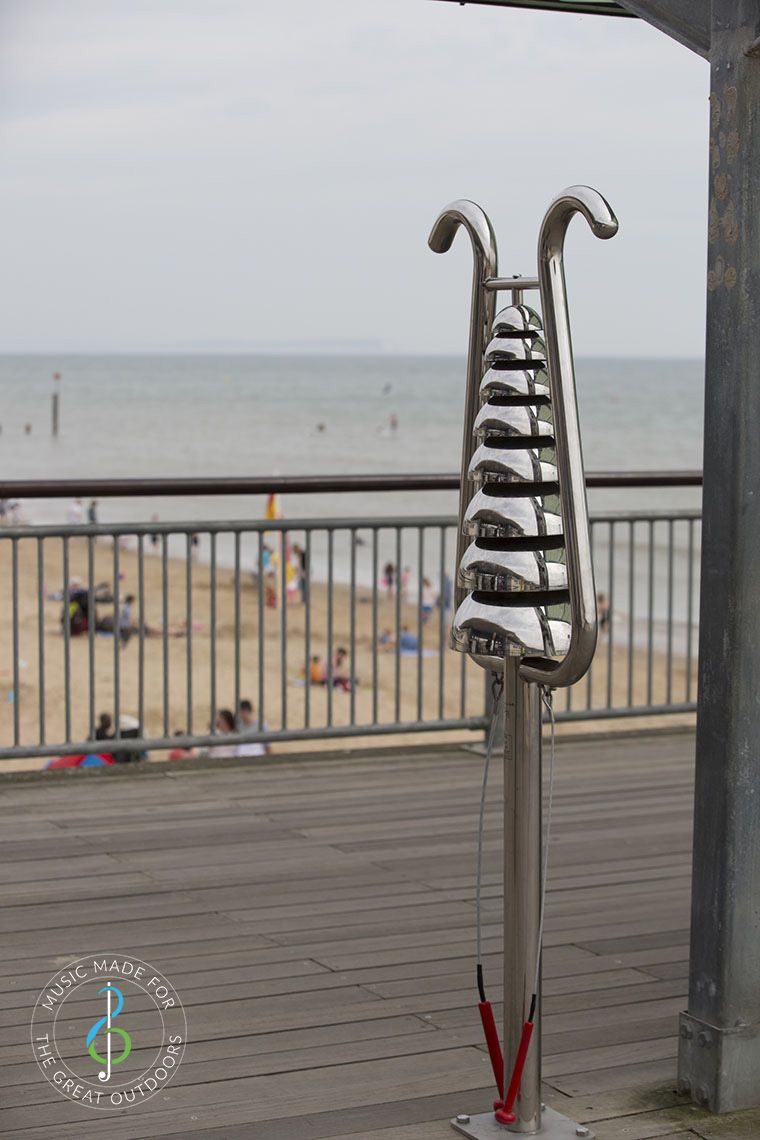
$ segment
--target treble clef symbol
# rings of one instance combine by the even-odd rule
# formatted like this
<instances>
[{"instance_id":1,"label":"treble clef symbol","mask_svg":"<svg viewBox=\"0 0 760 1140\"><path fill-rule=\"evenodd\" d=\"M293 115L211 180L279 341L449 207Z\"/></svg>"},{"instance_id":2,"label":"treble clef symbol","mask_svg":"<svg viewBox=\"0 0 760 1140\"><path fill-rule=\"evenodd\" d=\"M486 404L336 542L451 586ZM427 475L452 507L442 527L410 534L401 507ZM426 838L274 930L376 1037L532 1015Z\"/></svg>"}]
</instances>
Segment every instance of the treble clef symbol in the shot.
<instances>
[{"instance_id":1,"label":"treble clef symbol","mask_svg":"<svg viewBox=\"0 0 760 1140\"><path fill-rule=\"evenodd\" d=\"M112 1025L112 1021L117 1017L124 1007L124 998L122 992L109 981L105 986L100 989L98 993L106 993L106 1015L97 1020L92 1026L87 1034L86 1041L89 1055L98 1063L105 1066L105 1070L98 1074L100 1081L106 1081L110 1080L112 1066L120 1064L128 1057L132 1047L131 1037L124 1029ZM95 1042L98 1034L105 1026L106 1040L106 1058L102 1057L97 1051ZM112 1056L112 1034L117 1034L121 1036L123 1043L123 1049L120 1055ZM116 1009L112 1009L112 994L116 995L117 1001Z\"/></svg>"}]
</instances>

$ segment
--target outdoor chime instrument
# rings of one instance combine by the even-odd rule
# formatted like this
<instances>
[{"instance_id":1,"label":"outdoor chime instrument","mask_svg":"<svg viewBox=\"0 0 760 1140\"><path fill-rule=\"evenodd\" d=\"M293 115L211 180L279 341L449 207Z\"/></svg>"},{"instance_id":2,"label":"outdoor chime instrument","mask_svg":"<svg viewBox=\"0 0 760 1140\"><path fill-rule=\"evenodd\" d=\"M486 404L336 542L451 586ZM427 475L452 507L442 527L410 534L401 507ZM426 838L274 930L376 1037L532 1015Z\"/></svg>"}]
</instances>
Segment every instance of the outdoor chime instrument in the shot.
<instances>
[{"instance_id":1,"label":"outdoor chime instrument","mask_svg":"<svg viewBox=\"0 0 760 1140\"><path fill-rule=\"evenodd\" d=\"M611 238L619 223L605 199L592 188L572 186L550 203L539 232L537 278L498 277L496 237L482 208L467 200L455 201L438 216L428 241L434 252L447 252L460 225L470 234L474 257L457 548L456 606L451 643L493 674L495 708L482 794L477 885L479 1006L498 1094L493 1113L458 1117L451 1123L463 1135L479 1140L504 1136L504 1130L553 1138L591 1136L589 1131L540 1105L540 968L546 864L542 857L541 699L551 708L551 690L576 683L590 667L597 640L596 600L563 260L564 239L571 218L581 212L597 238ZM504 722L504 1052L484 988L480 945L480 871L487 770L497 717ZM539 290L542 316L524 303L524 293ZM511 305L496 311L498 293L511 292Z\"/></svg>"}]
</instances>

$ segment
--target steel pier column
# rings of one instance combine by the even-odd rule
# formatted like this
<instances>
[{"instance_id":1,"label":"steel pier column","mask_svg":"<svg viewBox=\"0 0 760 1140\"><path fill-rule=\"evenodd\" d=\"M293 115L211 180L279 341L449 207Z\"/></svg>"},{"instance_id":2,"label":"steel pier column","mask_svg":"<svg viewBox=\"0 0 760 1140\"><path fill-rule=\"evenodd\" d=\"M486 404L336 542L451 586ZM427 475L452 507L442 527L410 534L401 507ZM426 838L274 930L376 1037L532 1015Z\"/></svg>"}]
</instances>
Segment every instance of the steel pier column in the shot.
<instances>
[{"instance_id":1,"label":"steel pier column","mask_svg":"<svg viewBox=\"0 0 760 1140\"><path fill-rule=\"evenodd\" d=\"M697 1103L721 1112L760 1104L760 441L760 44L760 6L756 0L712 0L710 183L707 300L707 343L699 695L689 1005L680 1027L679 1083Z\"/></svg>"}]
</instances>

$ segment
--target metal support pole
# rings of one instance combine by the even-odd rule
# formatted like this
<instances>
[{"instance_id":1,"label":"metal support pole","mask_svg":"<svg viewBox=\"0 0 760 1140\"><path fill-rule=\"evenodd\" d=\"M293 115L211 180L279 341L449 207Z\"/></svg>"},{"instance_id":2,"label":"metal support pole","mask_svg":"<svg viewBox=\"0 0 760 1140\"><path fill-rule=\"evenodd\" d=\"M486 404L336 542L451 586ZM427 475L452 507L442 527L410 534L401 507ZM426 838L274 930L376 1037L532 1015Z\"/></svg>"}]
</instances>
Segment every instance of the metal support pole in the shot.
<instances>
[{"instance_id":1,"label":"metal support pole","mask_svg":"<svg viewBox=\"0 0 760 1140\"><path fill-rule=\"evenodd\" d=\"M505 1086L509 1081L533 993L540 927L542 859L542 793L541 706L539 685L523 681L519 675L522 657L509 655L505 660L503 709L504 713L504 1034ZM455 1131L469 1140L501 1140L509 1134L538 1135L544 1140L575 1140L579 1135L594 1140L593 1131L541 1104L541 1001L539 976L534 1028L520 1086L520 1094L513 1107L515 1123L506 1127L497 1122L493 1112L471 1116L465 1112L450 1121Z\"/></svg>"},{"instance_id":2,"label":"metal support pole","mask_svg":"<svg viewBox=\"0 0 760 1140\"><path fill-rule=\"evenodd\" d=\"M524 682L519 675L521 657L506 657L504 697L505 718L504 767L504 1048L506 1072L510 1072L515 1060L533 992L540 923L542 800L540 695L538 685ZM517 1119L508 1131L535 1134L541 1129L541 1045L540 1000L535 1013L535 1026L520 1086L520 1096L514 1106Z\"/></svg>"},{"instance_id":3,"label":"metal support pole","mask_svg":"<svg viewBox=\"0 0 760 1140\"><path fill-rule=\"evenodd\" d=\"M760 172L760 59L744 54L759 32L757 0L712 0L710 175L702 575L689 1006L680 1023L679 1086L697 1102L719 1113L760 1104L760 718L760 644L756 607L760 594L760 456L752 427L760 422L760 311L756 302L760 288L760 212L757 189Z\"/></svg>"}]
</instances>

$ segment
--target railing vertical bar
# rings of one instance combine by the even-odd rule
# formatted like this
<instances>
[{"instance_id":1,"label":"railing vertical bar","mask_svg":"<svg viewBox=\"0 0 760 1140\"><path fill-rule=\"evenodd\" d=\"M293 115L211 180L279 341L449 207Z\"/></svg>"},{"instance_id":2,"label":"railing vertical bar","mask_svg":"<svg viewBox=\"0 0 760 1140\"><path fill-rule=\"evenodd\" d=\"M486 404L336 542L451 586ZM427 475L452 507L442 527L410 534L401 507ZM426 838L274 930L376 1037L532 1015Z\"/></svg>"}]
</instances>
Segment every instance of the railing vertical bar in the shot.
<instances>
[{"instance_id":1,"label":"railing vertical bar","mask_svg":"<svg viewBox=\"0 0 760 1140\"><path fill-rule=\"evenodd\" d=\"M586 711L591 710L593 705L593 687L594 665L594 659L593 657L587 673L586 684ZM596 532L596 523L591 519L589 533L590 551L592 566L594 565L594 552Z\"/></svg>"},{"instance_id":2,"label":"railing vertical bar","mask_svg":"<svg viewBox=\"0 0 760 1140\"><path fill-rule=\"evenodd\" d=\"M615 593L615 523L610 521L609 526L608 575L608 608L609 617L608 624L606 708L612 707L613 701L614 646L614 615Z\"/></svg>"},{"instance_id":3,"label":"railing vertical bar","mask_svg":"<svg viewBox=\"0 0 760 1140\"><path fill-rule=\"evenodd\" d=\"M241 535L239 530L235 530L234 535L234 703L233 714L236 719L239 715L240 703L241 629Z\"/></svg>"},{"instance_id":4,"label":"railing vertical bar","mask_svg":"<svg viewBox=\"0 0 760 1140\"><path fill-rule=\"evenodd\" d=\"M138 539L138 548L137 552L138 564L138 710L139 732L142 737L145 732L145 582L144 561L145 557L144 540L144 534L139 534Z\"/></svg>"},{"instance_id":5,"label":"railing vertical bar","mask_svg":"<svg viewBox=\"0 0 760 1140\"><path fill-rule=\"evenodd\" d=\"M258 698L259 724L263 726L266 722L265 709L266 690L265 685L266 650L265 635L265 602L266 588L264 568L264 532L259 532L258 538L257 561L258 589L257 605L258 637Z\"/></svg>"},{"instance_id":6,"label":"railing vertical bar","mask_svg":"<svg viewBox=\"0 0 760 1140\"><path fill-rule=\"evenodd\" d=\"M693 567L694 557L694 520L690 519L688 525L688 559L687 582L687 635L686 658L686 688L685 699L688 704L692 698L692 676L693 634L692 628L693 618L693 605L694 583Z\"/></svg>"},{"instance_id":7,"label":"railing vertical bar","mask_svg":"<svg viewBox=\"0 0 760 1140\"><path fill-rule=\"evenodd\" d=\"M378 577L378 529L373 527L372 534L372 724L378 724Z\"/></svg>"},{"instance_id":8,"label":"railing vertical bar","mask_svg":"<svg viewBox=\"0 0 760 1140\"><path fill-rule=\"evenodd\" d=\"M424 570L424 527L418 527L418 536L417 619L417 720L422 722L423 716L423 604Z\"/></svg>"},{"instance_id":9,"label":"railing vertical bar","mask_svg":"<svg viewBox=\"0 0 760 1140\"><path fill-rule=\"evenodd\" d=\"M210 565L209 578L210 600L210 672L209 683L210 717L209 728L212 732L216 722L217 708L217 534L213 531L210 535Z\"/></svg>"},{"instance_id":10,"label":"railing vertical bar","mask_svg":"<svg viewBox=\"0 0 760 1140\"><path fill-rule=\"evenodd\" d=\"M94 740L96 728L96 684L95 641L97 617L94 546L96 540L91 534L87 539L88 546L87 559L88 601L88 628L87 632L88 644L87 650L88 658L88 715L89 727L88 740Z\"/></svg>"},{"instance_id":11,"label":"railing vertical bar","mask_svg":"<svg viewBox=\"0 0 760 1140\"><path fill-rule=\"evenodd\" d=\"M396 525L396 558L395 581L396 592L395 605L395 666L394 689L394 716L397 724L400 720L401 666L401 649L400 645L401 635L401 603L402 581L402 542L401 525Z\"/></svg>"},{"instance_id":12,"label":"railing vertical bar","mask_svg":"<svg viewBox=\"0 0 760 1140\"><path fill-rule=\"evenodd\" d=\"M350 641L349 645L350 657L350 691L349 695L350 705L350 722L353 726L356 722L356 611L356 556L357 534L356 528L352 528L350 534L351 549L350 554Z\"/></svg>"},{"instance_id":13,"label":"railing vertical bar","mask_svg":"<svg viewBox=\"0 0 760 1140\"><path fill-rule=\"evenodd\" d=\"M629 708L633 706L634 654L634 645L635 625L634 620L635 598L635 523L631 521L628 527L628 632L627 661L627 704Z\"/></svg>"},{"instance_id":14,"label":"railing vertical bar","mask_svg":"<svg viewBox=\"0 0 760 1140\"><path fill-rule=\"evenodd\" d=\"M186 731L191 735L193 730L193 670L192 663L193 631L193 613L192 598L193 578L192 573L193 549L191 536L187 534L186 539L186 659L186 686L187 722Z\"/></svg>"},{"instance_id":15,"label":"railing vertical bar","mask_svg":"<svg viewBox=\"0 0 760 1140\"><path fill-rule=\"evenodd\" d=\"M280 624L280 686L281 708L281 726L284 731L287 727L288 721L288 686L287 663L287 640L288 636L287 625L288 586L287 578L289 547L288 534L283 531L280 536Z\"/></svg>"},{"instance_id":16,"label":"railing vertical bar","mask_svg":"<svg viewBox=\"0 0 760 1140\"><path fill-rule=\"evenodd\" d=\"M332 727L333 719L333 623L334 617L333 610L334 602L333 591L334 569L334 531L328 527L327 534L328 566L327 601L327 658L325 672L327 691L326 697L327 703L327 725Z\"/></svg>"},{"instance_id":17,"label":"railing vertical bar","mask_svg":"<svg viewBox=\"0 0 760 1140\"><path fill-rule=\"evenodd\" d=\"M672 518L668 520L668 567L667 590L667 656L666 679L666 704L672 704L673 636L674 570L674 522Z\"/></svg>"},{"instance_id":18,"label":"railing vertical bar","mask_svg":"<svg viewBox=\"0 0 760 1140\"><path fill-rule=\"evenodd\" d=\"M443 721L445 714L445 654L444 650L445 608L444 600L445 596L446 528L441 525L439 540L440 544L439 549L438 626L438 650L439 654L438 669L438 719Z\"/></svg>"},{"instance_id":19,"label":"railing vertical bar","mask_svg":"<svg viewBox=\"0 0 760 1140\"><path fill-rule=\"evenodd\" d=\"M114 674L113 685L114 707L114 730L117 740L121 735L120 723L121 709L121 637L122 630L121 619L120 588L120 536L114 536L112 552L114 614L113 638L114 642Z\"/></svg>"},{"instance_id":20,"label":"railing vertical bar","mask_svg":"<svg viewBox=\"0 0 760 1140\"><path fill-rule=\"evenodd\" d=\"M12 615L13 637L13 706L14 746L18 746L20 742L20 680L19 676L20 666L19 609L19 575L18 538L13 538L12 543ZM69 690L67 685L66 701L68 710L69 702ZM70 736L67 731L67 741Z\"/></svg>"},{"instance_id":21,"label":"railing vertical bar","mask_svg":"<svg viewBox=\"0 0 760 1140\"><path fill-rule=\"evenodd\" d=\"M168 568L168 535L164 532L161 537L162 541L162 652L163 686L162 691L163 700L162 719L164 736L168 738L169 732L169 648L168 639L169 617Z\"/></svg>"},{"instance_id":22,"label":"railing vertical bar","mask_svg":"<svg viewBox=\"0 0 760 1140\"><path fill-rule=\"evenodd\" d=\"M647 649L647 704L652 705L653 685L653 654L654 632L654 522L650 518L648 526L648 584Z\"/></svg>"},{"instance_id":23,"label":"railing vertical bar","mask_svg":"<svg viewBox=\"0 0 760 1140\"><path fill-rule=\"evenodd\" d=\"M67 744L71 738L71 665L70 642L70 621L71 617L70 608L69 561L69 536L64 536L63 541L63 599L65 619L64 626L64 718L65 724L64 737ZM14 620L17 620L17 598L14 594Z\"/></svg>"},{"instance_id":24,"label":"railing vertical bar","mask_svg":"<svg viewBox=\"0 0 760 1140\"><path fill-rule=\"evenodd\" d=\"M305 609L304 645L305 665L304 676L305 680L304 703L304 727L310 727L311 717L311 588L311 560L312 554L311 541L312 535L310 530L306 530L304 540L305 549L304 560L304 581L302 586Z\"/></svg>"},{"instance_id":25,"label":"railing vertical bar","mask_svg":"<svg viewBox=\"0 0 760 1140\"><path fill-rule=\"evenodd\" d=\"M38 634L38 691L39 743L43 745L46 741L45 712L45 633L44 610L44 541L43 537L37 537L37 592L38 610L37 614ZM92 722L89 737L92 738Z\"/></svg>"}]
</instances>

